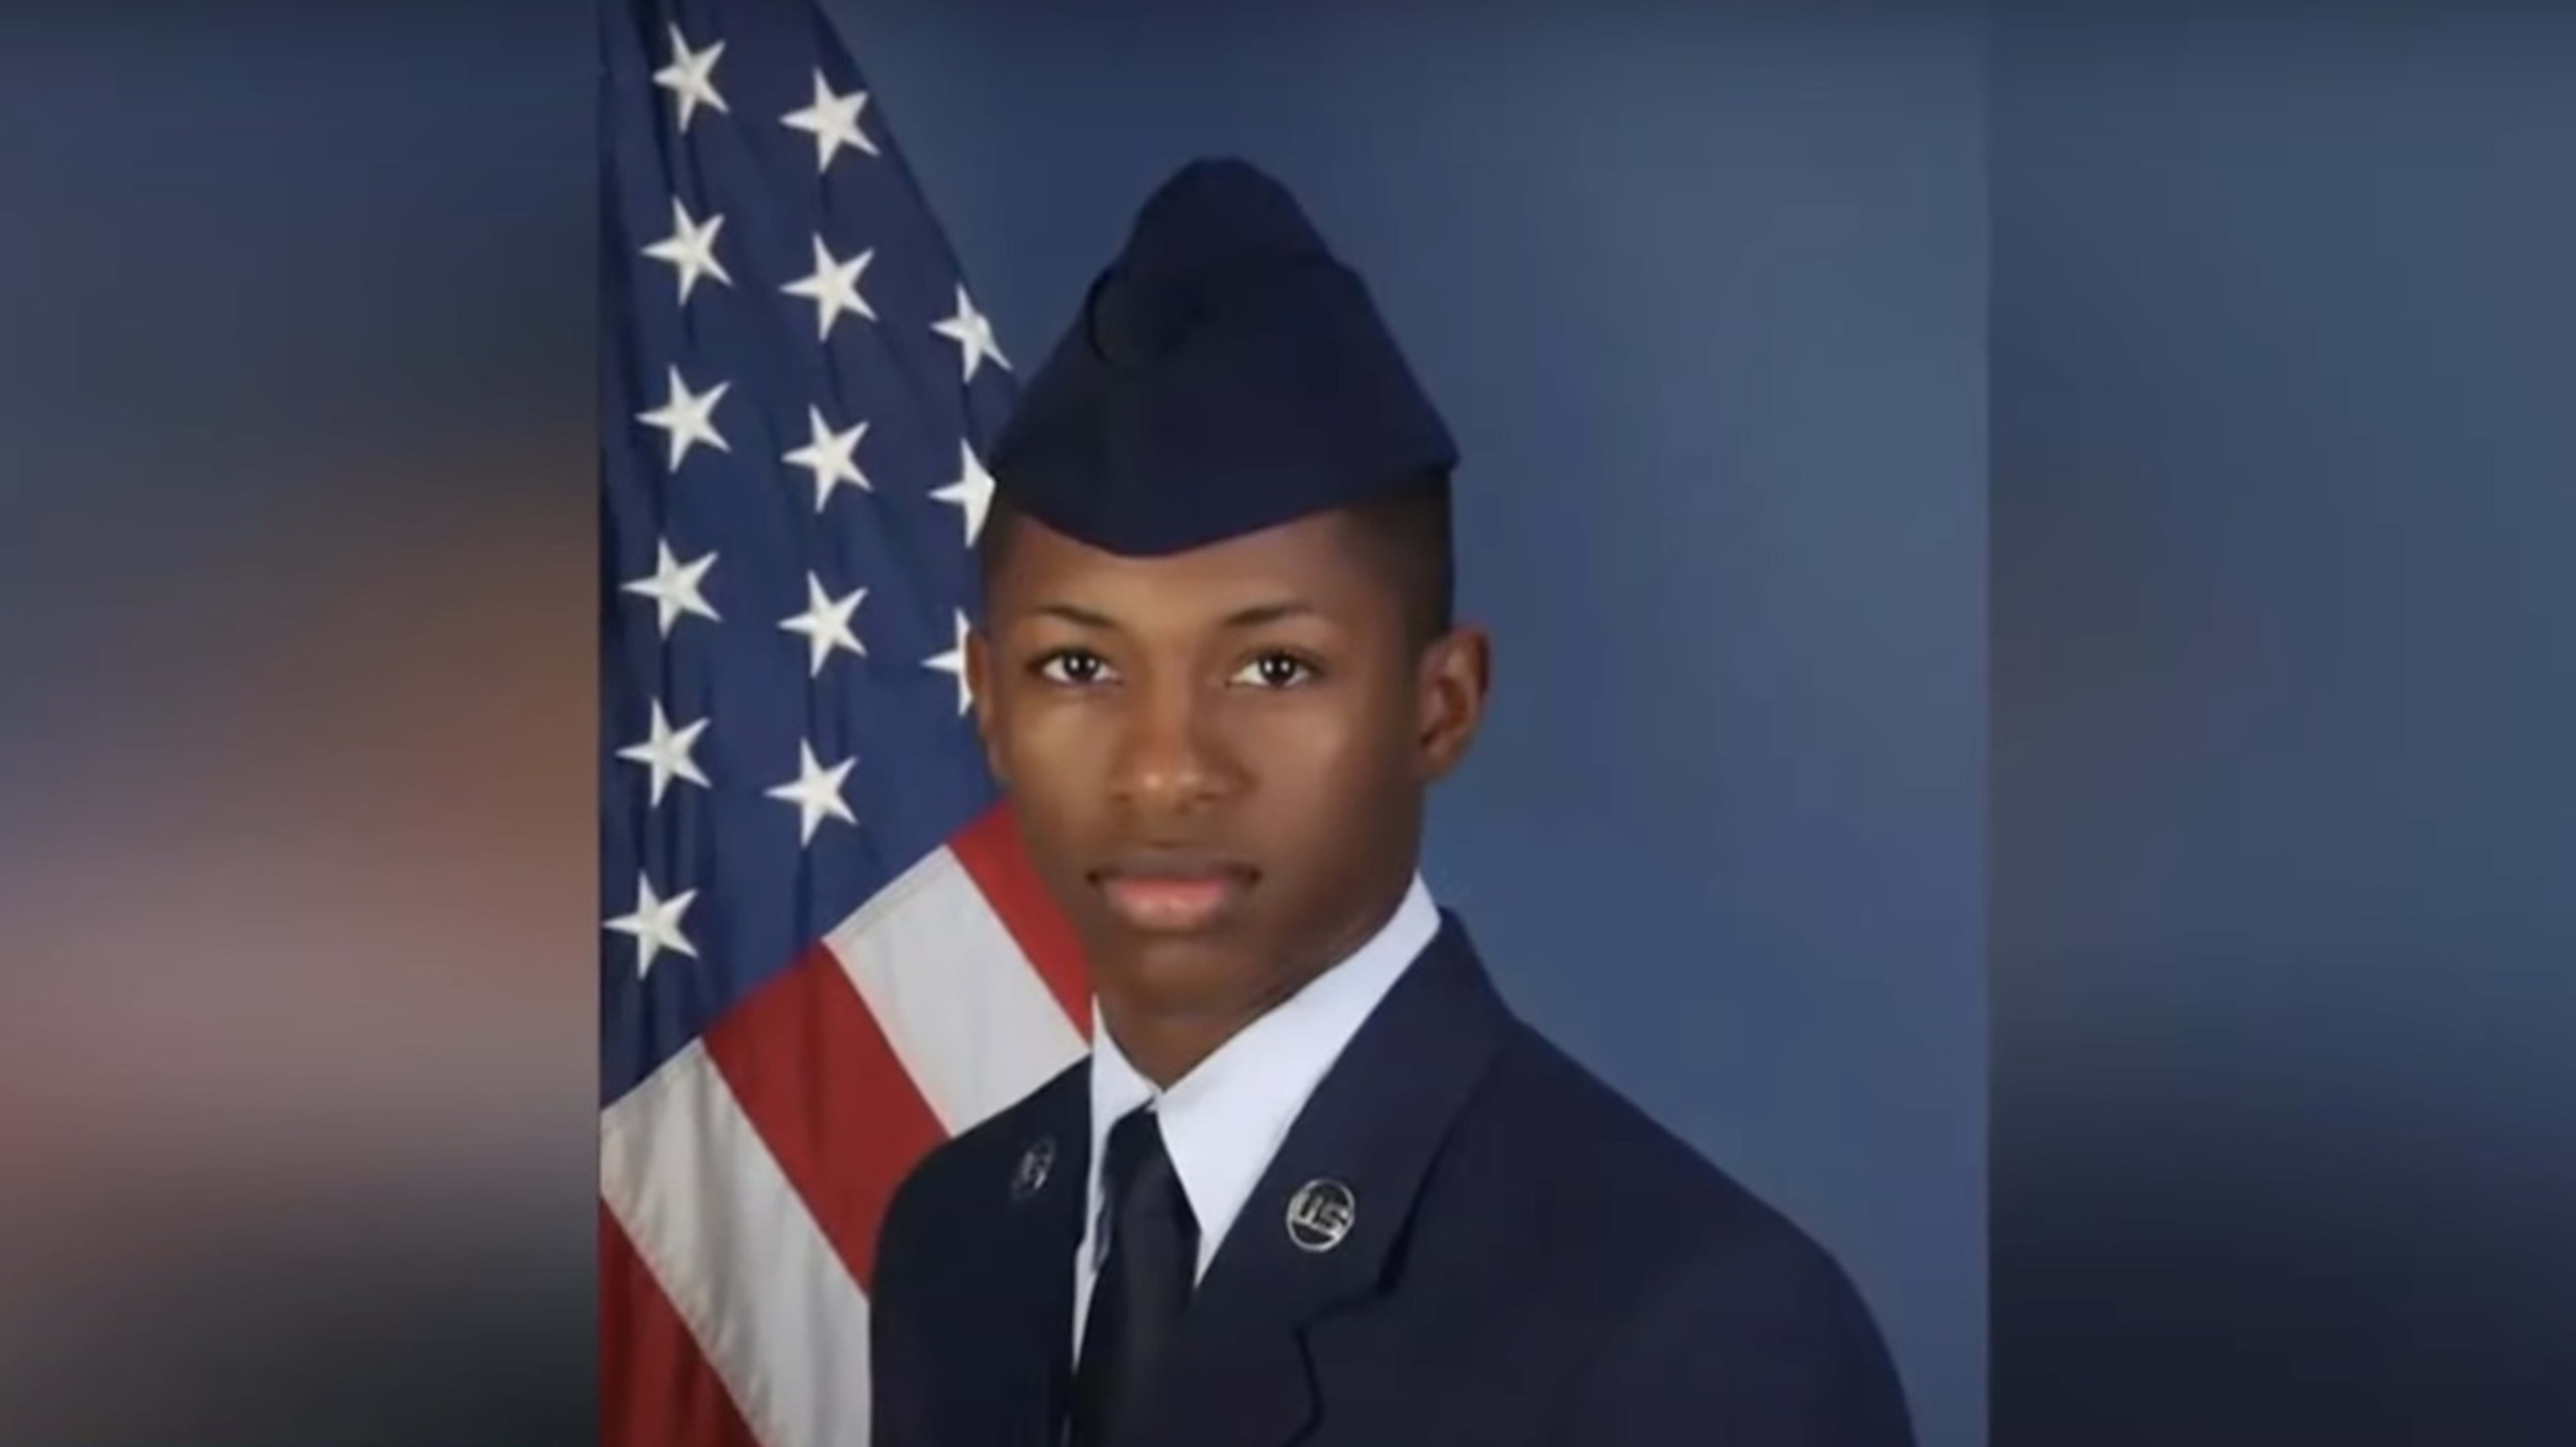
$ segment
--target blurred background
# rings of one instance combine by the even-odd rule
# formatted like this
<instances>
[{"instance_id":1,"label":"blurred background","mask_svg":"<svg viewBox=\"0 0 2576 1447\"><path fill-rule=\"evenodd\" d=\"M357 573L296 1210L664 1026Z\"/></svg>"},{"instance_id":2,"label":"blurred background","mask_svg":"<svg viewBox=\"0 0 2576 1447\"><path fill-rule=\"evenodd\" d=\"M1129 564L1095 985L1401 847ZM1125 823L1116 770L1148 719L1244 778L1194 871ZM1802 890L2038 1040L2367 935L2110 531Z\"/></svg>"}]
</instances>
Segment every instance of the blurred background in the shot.
<instances>
[{"instance_id":1,"label":"blurred background","mask_svg":"<svg viewBox=\"0 0 2576 1447\"><path fill-rule=\"evenodd\" d=\"M1440 803L1429 868L1527 1014L1833 1247L1888 1327L1927 1445L2576 1441L2576 811L2575 728L2576 32L2548 6L1541 5L831 4L1015 361L1033 366L1152 180L1189 153L1235 149L1279 170L1367 275L1468 450L1464 599L1501 640L1494 729ZM0 25L0 1081L0 1436L14 1443L585 1443L593 1437L593 32L587 5L10 7Z\"/></svg>"},{"instance_id":2,"label":"blurred background","mask_svg":"<svg viewBox=\"0 0 2576 1447\"><path fill-rule=\"evenodd\" d=\"M0 22L0 416L0 1131L0 1438L13 1443L577 1443L592 1436L595 1024L593 882L592 24L584 7L10 7Z\"/></svg>"},{"instance_id":3,"label":"blurred background","mask_svg":"<svg viewBox=\"0 0 2576 1447\"><path fill-rule=\"evenodd\" d=\"M2576 1442L2576 599L2576 10L2533 5L2200 7L2132 5L2001 9L1990 68L1992 156L1993 1392L1997 1444Z\"/></svg>"}]
</instances>

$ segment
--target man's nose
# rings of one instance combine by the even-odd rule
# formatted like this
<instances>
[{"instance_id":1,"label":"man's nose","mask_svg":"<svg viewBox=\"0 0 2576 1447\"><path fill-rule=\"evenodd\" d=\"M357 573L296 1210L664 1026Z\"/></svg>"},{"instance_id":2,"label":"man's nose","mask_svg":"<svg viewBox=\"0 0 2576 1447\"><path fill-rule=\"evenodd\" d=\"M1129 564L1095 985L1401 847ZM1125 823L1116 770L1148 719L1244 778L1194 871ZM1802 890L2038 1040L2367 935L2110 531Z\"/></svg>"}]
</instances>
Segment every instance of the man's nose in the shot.
<instances>
[{"instance_id":1,"label":"man's nose","mask_svg":"<svg viewBox=\"0 0 2576 1447\"><path fill-rule=\"evenodd\" d=\"M1122 722L1122 732L1114 769L1114 786L1119 798L1147 813L1183 813L1229 793L1238 779L1215 723L1220 701L1188 680L1174 679L1130 691L1131 704Z\"/></svg>"}]
</instances>

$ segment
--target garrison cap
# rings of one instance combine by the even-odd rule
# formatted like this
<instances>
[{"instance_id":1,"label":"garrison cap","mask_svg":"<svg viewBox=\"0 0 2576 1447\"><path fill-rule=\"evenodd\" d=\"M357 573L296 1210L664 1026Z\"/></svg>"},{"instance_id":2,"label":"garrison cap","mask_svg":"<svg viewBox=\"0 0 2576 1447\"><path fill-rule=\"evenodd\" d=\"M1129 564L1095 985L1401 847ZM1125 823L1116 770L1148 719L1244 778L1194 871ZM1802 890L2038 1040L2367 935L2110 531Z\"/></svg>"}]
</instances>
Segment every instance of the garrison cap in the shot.
<instances>
[{"instance_id":1,"label":"garrison cap","mask_svg":"<svg viewBox=\"0 0 2576 1447\"><path fill-rule=\"evenodd\" d=\"M1287 188L1239 159L1186 164L1144 203L1123 250L1093 282L1079 314L1030 382L996 443L988 466L1003 503L1085 544L1125 556L1167 555L1405 490L1456 465L1452 438L1389 335L1359 276L1335 258Z\"/></svg>"}]
</instances>

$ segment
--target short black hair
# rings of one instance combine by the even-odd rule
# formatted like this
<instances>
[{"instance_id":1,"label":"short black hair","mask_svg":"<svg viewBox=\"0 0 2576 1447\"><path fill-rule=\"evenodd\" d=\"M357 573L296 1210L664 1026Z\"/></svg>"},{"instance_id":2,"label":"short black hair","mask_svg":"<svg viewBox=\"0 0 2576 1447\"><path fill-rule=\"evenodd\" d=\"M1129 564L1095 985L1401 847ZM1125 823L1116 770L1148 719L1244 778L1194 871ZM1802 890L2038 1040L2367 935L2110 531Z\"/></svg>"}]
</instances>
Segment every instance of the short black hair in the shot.
<instances>
[{"instance_id":1,"label":"short black hair","mask_svg":"<svg viewBox=\"0 0 2576 1447\"><path fill-rule=\"evenodd\" d=\"M1409 486L1352 507L1349 512L1365 534L1382 551L1385 562L1405 592L1409 644L1417 650L1449 632L1454 624L1456 573L1449 480L1445 471L1426 473Z\"/></svg>"},{"instance_id":2,"label":"short black hair","mask_svg":"<svg viewBox=\"0 0 2576 1447\"><path fill-rule=\"evenodd\" d=\"M1454 625L1456 573L1449 478L1445 469L1425 472L1407 485L1346 509L1405 590L1409 643L1417 650L1449 632ZM975 547L980 581L987 596L1007 551L1007 541L1019 514L998 495L992 501Z\"/></svg>"}]
</instances>

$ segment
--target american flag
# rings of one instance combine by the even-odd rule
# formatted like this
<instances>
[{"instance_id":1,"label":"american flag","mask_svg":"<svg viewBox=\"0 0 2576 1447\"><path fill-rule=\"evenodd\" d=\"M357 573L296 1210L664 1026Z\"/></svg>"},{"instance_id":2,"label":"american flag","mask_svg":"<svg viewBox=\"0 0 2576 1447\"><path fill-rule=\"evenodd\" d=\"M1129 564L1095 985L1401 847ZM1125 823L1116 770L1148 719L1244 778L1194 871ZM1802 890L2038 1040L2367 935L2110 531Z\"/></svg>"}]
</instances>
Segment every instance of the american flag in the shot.
<instances>
[{"instance_id":1,"label":"american flag","mask_svg":"<svg viewBox=\"0 0 2576 1447\"><path fill-rule=\"evenodd\" d=\"M1012 405L1014 379L856 66L813 0L611 0L602 28L601 1124L603 1441L623 1447L850 1447L868 1439L868 1294L876 1230L894 1186L926 1150L1032 1090L1086 1050L1087 989L1071 935L1037 887L973 738L961 653L975 590L970 548L992 496L979 456Z\"/></svg>"}]
</instances>

